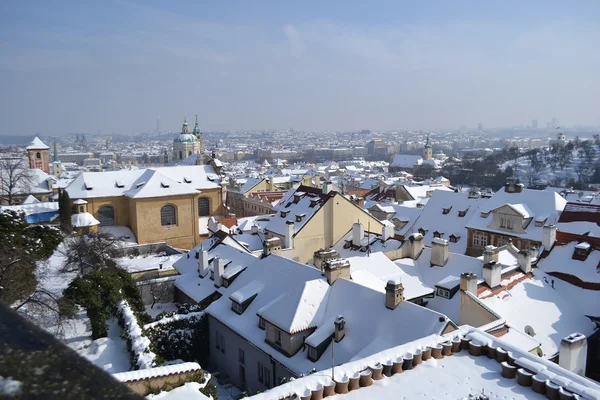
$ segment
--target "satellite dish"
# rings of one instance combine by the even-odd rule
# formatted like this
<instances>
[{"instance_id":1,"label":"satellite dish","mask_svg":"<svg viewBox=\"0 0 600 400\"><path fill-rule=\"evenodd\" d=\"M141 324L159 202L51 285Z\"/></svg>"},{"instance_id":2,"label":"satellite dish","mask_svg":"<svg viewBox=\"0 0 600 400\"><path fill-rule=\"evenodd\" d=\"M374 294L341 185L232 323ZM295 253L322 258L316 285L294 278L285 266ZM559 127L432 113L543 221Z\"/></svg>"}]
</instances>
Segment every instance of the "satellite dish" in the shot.
<instances>
[{"instance_id":1,"label":"satellite dish","mask_svg":"<svg viewBox=\"0 0 600 400\"><path fill-rule=\"evenodd\" d=\"M530 325L526 325L524 330L526 334L532 337L536 335L535 331L534 330Z\"/></svg>"}]
</instances>

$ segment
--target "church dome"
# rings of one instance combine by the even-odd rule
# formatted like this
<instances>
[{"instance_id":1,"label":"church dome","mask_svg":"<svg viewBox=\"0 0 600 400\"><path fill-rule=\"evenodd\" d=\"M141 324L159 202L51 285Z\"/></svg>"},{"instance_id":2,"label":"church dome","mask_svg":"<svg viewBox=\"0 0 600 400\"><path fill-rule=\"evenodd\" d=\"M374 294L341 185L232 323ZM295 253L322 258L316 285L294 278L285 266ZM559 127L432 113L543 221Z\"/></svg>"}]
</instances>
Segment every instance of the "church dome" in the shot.
<instances>
[{"instance_id":1,"label":"church dome","mask_svg":"<svg viewBox=\"0 0 600 400\"><path fill-rule=\"evenodd\" d=\"M181 133L174 141L174 143L195 143L199 140L193 134L185 133Z\"/></svg>"}]
</instances>

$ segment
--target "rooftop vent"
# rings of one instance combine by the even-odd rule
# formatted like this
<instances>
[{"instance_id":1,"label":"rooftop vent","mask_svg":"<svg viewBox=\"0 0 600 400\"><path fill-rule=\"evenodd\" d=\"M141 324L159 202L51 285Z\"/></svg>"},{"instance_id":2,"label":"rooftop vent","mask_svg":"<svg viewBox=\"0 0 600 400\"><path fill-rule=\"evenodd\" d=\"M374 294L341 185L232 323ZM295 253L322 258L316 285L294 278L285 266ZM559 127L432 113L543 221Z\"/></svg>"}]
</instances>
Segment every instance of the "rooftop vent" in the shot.
<instances>
[{"instance_id":1,"label":"rooftop vent","mask_svg":"<svg viewBox=\"0 0 600 400\"><path fill-rule=\"evenodd\" d=\"M136 188L139 188L143 186L143 184L144 186L146 182L141 182L136 184Z\"/></svg>"},{"instance_id":2,"label":"rooftop vent","mask_svg":"<svg viewBox=\"0 0 600 400\"><path fill-rule=\"evenodd\" d=\"M91 182L87 181L84 182L84 184L87 191L88 189L88 191L93 189L93 184Z\"/></svg>"},{"instance_id":3,"label":"rooftop vent","mask_svg":"<svg viewBox=\"0 0 600 400\"><path fill-rule=\"evenodd\" d=\"M116 187L120 188L124 188L125 185L123 180L117 180L115 184L116 184Z\"/></svg>"},{"instance_id":4,"label":"rooftop vent","mask_svg":"<svg viewBox=\"0 0 600 400\"><path fill-rule=\"evenodd\" d=\"M170 186L171 185L167 182L163 181L161 181L161 187L164 188L169 188Z\"/></svg>"},{"instance_id":5,"label":"rooftop vent","mask_svg":"<svg viewBox=\"0 0 600 400\"><path fill-rule=\"evenodd\" d=\"M189 177L185 176L184 178L184 182L187 183L191 183L192 181L193 180Z\"/></svg>"}]
</instances>

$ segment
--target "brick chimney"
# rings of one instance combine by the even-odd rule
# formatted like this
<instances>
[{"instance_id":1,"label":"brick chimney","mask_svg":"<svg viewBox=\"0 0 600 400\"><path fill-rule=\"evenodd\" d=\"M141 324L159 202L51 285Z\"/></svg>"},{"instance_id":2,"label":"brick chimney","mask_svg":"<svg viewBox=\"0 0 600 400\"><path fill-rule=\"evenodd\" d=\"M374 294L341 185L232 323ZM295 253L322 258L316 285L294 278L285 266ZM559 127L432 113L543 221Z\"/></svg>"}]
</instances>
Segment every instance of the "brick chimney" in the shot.
<instances>
[{"instance_id":1,"label":"brick chimney","mask_svg":"<svg viewBox=\"0 0 600 400\"><path fill-rule=\"evenodd\" d=\"M326 262L323 269L328 282L331 286L338 278L343 278L350 279L350 262L346 259L339 259L330 260Z\"/></svg>"},{"instance_id":2,"label":"brick chimney","mask_svg":"<svg viewBox=\"0 0 600 400\"><path fill-rule=\"evenodd\" d=\"M491 262L493 263L484 264L482 269L483 271L483 277L485 281L488 285L492 289L500 285L501 279L501 265L495 262Z\"/></svg>"},{"instance_id":3,"label":"brick chimney","mask_svg":"<svg viewBox=\"0 0 600 400\"><path fill-rule=\"evenodd\" d=\"M276 237L275 237L268 239L263 242L263 256L268 256L273 253L274 254L280 254L281 252L281 242L280 238Z\"/></svg>"},{"instance_id":4,"label":"brick chimney","mask_svg":"<svg viewBox=\"0 0 600 400\"><path fill-rule=\"evenodd\" d=\"M521 270L525 273L530 273L532 268L531 267L531 256L529 251L527 250L521 250L517 255L517 260Z\"/></svg>"},{"instance_id":5,"label":"brick chimney","mask_svg":"<svg viewBox=\"0 0 600 400\"><path fill-rule=\"evenodd\" d=\"M559 365L563 368L581 376L585 376L587 357L587 338L582 333L574 333L561 340L559 355Z\"/></svg>"},{"instance_id":6,"label":"brick chimney","mask_svg":"<svg viewBox=\"0 0 600 400\"><path fill-rule=\"evenodd\" d=\"M385 290L385 304L386 308L393 310L405 299L403 295L404 289L402 284L400 278L388 280Z\"/></svg>"},{"instance_id":7,"label":"brick chimney","mask_svg":"<svg viewBox=\"0 0 600 400\"><path fill-rule=\"evenodd\" d=\"M364 226L359 222L353 224L352 229L352 245L357 247L361 246L361 243L364 237Z\"/></svg>"},{"instance_id":8,"label":"brick chimney","mask_svg":"<svg viewBox=\"0 0 600 400\"><path fill-rule=\"evenodd\" d=\"M447 240L439 238L435 238L432 240L431 259L431 265L443 266L447 263L449 255L449 245Z\"/></svg>"},{"instance_id":9,"label":"brick chimney","mask_svg":"<svg viewBox=\"0 0 600 400\"><path fill-rule=\"evenodd\" d=\"M339 254L332 248L327 249L321 249L313 253L313 263L318 269L323 270L324 266L327 261L339 258Z\"/></svg>"},{"instance_id":10,"label":"brick chimney","mask_svg":"<svg viewBox=\"0 0 600 400\"><path fill-rule=\"evenodd\" d=\"M546 251L550 251L556 241L556 233L557 229L555 225L545 225L543 228L542 246L543 246Z\"/></svg>"},{"instance_id":11,"label":"brick chimney","mask_svg":"<svg viewBox=\"0 0 600 400\"><path fill-rule=\"evenodd\" d=\"M286 220L285 235L285 248L288 249L292 249L294 246L294 232L295 234L294 222L288 220L287 222Z\"/></svg>"},{"instance_id":12,"label":"brick chimney","mask_svg":"<svg viewBox=\"0 0 600 400\"><path fill-rule=\"evenodd\" d=\"M477 275L471 272L466 272L461 274L460 279L460 290L467 292L469 292L475 295L477 295Z\"/></svg>"},{"instance_id":13,"label":"brick chimney","mask_svg":"<svg viewBox=\"0 0 600 400\"><path fill-rule=\"evenodd\" d=\"M342 315L338 315L335 321L334 322L335 331L334 332L334 338L335 342L339 342L344 338L345 334L345 321Z\"/></svg>"},{"instance_id":14,"label":"brick chimney","mask_svg":"<svg viewBox=\"0 0 600 400\"><path fill-rule=\"evenodd\" d=\"M198 255L198 268L199 276L203 278L208 274L209 270L208 262L209 260L208 252L205 250L201 250Z\"/></svg>"},{"instance_id":15,"label":"brick chimney","mask_svg":"<svg viewBox=\"0 0 600 400\"><path fill-rule=\"evenodd\" d=\"M223 282L223 278L222 276L224 272L224 260L218 257L216 257L213 261L214 282L214 286L218 288L222 286Z\"/></svg>"}]
</instances>

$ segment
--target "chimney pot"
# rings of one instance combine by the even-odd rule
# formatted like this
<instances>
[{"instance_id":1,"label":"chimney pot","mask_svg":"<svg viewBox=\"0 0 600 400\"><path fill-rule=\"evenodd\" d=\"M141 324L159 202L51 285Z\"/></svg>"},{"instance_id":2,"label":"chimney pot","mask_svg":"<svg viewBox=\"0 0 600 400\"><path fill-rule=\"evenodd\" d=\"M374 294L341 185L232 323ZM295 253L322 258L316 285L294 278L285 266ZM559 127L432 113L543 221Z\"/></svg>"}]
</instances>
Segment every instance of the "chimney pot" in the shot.
<instances>
[{"instance_id":1,"label":"chimney pot","mask_svg":"<svg viewBox=\"0 0 600 400\"><path fill-rule=\"evenodd\" d=\"M400 278L388 280L385 290L385 304L386 308L393 310L405 299L403 295L404 289L402 284Z\"/></svg>"},{"instance_id":2,"label":"chimney pot","mask_svg":"<svg viewBox=\"0 0 600 400\"><path fill-rule=\"evenodd\" d=\"M329 285L332 285L336 280L340 278L350 279L350 262L346 259L342 259L338 258L326 262L324 268L324 272Z\"/></svg>"}]
</instances>

